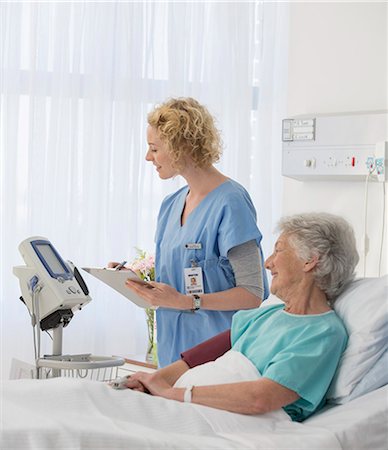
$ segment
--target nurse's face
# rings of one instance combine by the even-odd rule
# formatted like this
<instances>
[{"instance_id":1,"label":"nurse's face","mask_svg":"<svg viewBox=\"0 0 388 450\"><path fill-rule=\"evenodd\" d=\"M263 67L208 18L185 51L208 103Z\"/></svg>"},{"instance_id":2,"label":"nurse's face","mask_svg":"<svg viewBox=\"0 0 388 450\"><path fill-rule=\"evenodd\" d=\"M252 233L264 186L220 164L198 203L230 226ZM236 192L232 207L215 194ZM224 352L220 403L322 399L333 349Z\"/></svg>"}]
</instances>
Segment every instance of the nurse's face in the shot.
<instances>
[{"instance_id":1,"label":"nurse's face","mask_svg":"<svg viewBox=\"0 0 388 450\"><path fill-rule=\"evenodd\" d=\"M172 166L172 162L168 150L166 142L161 139L158 131L154 127L148 126L147 130L147 134L148 150L146 154L146 160L152 162L158 172L161 179L167 179L171 178L177 174L177 170Z\"/></svg>"}]
</instances>

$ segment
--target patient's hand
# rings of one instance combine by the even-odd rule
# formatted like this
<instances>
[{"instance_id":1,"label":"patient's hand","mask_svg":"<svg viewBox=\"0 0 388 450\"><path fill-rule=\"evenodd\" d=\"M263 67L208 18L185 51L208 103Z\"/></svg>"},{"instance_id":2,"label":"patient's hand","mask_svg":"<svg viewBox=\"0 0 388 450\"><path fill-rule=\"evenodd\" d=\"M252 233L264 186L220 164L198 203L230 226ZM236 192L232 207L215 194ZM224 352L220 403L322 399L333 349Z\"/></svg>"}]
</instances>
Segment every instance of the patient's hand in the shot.
<instances>
[{"instance_id":1,"label":"patient's hand","mask_svg":"<svg viewBox=\"0 0 388 450\"><path fill-rule=\"evenodd\" d=\"M189 369L189 367L185 361L179 360L163 368L151 373L138 372L130 376L126 383L126 387L134 390L168 398L173 398L169 395L176 389L172 388L179 377Z\"/></svg>"},{"instance_id":2,"label":"patient's hand","mask_svg":"<svg viewBox=\"0 0 388 450\"><path fill-rule=\"evenodd\" d=\"M134 386L139 385L144 389L146 389L141 392L147 392L153 395L162 397L166 398L170 398L169 392L173 390L172 386L162 377L160 376L158 372L150 373L140 372L136 372L128 381L127 386L130 387L129 383L133 383ZM142 390L140 389L133 389L136 390Z\"/></svg>"},{"instance_id":3,"label":"patient's hand","mask_svg":"<svg viewBox=\"0 0 388 450\"><path fill-rule=\"evenodd\" d=\"M138 378L138 376L137 375L141 372L138 372L128 377L126 384L126 387L132 390L138 391L140 392L149 393L149 392L146 388L141 382Z\"/></svg>"}]
</instances>

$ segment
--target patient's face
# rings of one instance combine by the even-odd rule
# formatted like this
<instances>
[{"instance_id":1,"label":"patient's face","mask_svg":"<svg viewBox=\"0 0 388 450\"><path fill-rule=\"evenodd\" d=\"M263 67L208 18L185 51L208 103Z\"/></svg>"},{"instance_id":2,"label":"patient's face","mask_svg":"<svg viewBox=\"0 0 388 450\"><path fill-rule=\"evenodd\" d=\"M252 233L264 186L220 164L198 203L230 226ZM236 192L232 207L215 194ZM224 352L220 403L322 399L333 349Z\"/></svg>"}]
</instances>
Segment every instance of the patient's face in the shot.
<instances>
[{"instance_id":1,"label":"patient's face","mask_svg":"<svg viewBox=\"0 0 388 450\"><path fill-rule=\"evenodd\" d=\"M304 262L297 256L295 251L289 241L287 235L283 233L277 240L273 254L265 261L265 267L271 271L272 278L271 289L270 287L271 293L284 300L294 291L304 277Z\"/></svg>"}]
</instances>

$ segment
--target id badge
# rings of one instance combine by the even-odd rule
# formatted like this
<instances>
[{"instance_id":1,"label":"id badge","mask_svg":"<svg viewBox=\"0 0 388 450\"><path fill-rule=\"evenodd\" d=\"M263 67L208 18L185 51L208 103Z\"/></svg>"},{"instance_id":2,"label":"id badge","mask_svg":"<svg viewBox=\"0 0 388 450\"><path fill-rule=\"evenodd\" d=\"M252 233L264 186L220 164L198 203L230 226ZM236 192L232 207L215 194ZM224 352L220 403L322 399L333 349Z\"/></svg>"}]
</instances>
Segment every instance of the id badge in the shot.
<instances>
[{"instance_id":1,"label":"id badge","mask_svg":"<svg viewBox=\"0 0 388 450\"><path fill-rule=\"evenodd\" d=\"M186 291L186 295L199 294L204 294L202 267L191 267L189 268L185 268L184 271L185 285Z\"/></svg>"}]
</instances>

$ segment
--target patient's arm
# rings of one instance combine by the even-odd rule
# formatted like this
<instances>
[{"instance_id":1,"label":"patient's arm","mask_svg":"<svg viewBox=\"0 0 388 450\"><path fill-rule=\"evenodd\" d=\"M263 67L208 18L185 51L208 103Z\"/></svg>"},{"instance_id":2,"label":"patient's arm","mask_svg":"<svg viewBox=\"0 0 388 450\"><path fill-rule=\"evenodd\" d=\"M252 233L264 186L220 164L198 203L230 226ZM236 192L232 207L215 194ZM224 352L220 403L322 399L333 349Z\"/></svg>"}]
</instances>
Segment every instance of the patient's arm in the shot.
<instances>
[{"instance_id":1,"label":"patient's arm","mask_svg":"<svg viewBox=\"0 0 388 450\"><path fill-rule=\"evenodd\" d=\"M272 411L277 410L299 399L299 395L295 392L265 377L255 381L251 381L210 386L199 386L194 388L192 392L192 402L195 403L242 414L260 414ZM168 393L174 398L181 401L182 392L174 392Z\"/></svg>"},{"instance_id":2,"label":"patient's arm","mask_svg":"<svg viewBox=\"0 0 388 450\"><path fill-rule=\"evenodd\" d=\"M185 372L189 370L189 366L182 360L179 360L163 368L156 371L151 374L149 374L155 382L163 382L163 384L170 387L174 385L178 378ZM128 388L139 391L146 392L150 392L144 385L141 380L144 373L142 372L138 372L129 377L126 384Z\"/></svg>"},{"instance_id":3,"label":"patient's arm","mask_svg":"<svg viewBox=\"0 0 388 450\"><path fill-rule=\"evenodd\" d=\"M269 379L263 377L258 380L208 386L195 386L192 391L192 403L208 406L215 408L243 414L260 414L280 409L280 408L296 401L300 398L297 393ZM173 388L163 380L153 378L152 374L142 373L138 379L147 389L152 394L158 396L183 402L185 388Z\"/></svg>"},{"instance_id":4,"label":"patient's arm","mask_svg":"<svg viewBox=\"0 0 388 450\"><path fill-rule=\"evenodd\" d=\"M179 377L190 368L216 359L231 348L230 334L230 330L228 330L182 353L182 360L173 363L153 373L152 377L156 380L162 380L170 386L173 386ZM126 384L128 388L139 391L146 392L147 390L139 380L139 372L129 377Z\"/></svg>"}]
</instances>

